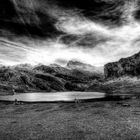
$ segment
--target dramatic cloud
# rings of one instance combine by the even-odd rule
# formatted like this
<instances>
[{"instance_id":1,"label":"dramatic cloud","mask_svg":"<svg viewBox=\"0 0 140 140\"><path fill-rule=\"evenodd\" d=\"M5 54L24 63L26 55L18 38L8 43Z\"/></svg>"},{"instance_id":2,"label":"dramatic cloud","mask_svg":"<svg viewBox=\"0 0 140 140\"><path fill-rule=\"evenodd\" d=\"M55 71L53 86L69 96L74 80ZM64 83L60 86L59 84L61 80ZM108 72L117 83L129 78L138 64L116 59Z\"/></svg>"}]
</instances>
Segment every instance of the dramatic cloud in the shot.
<instances>
[{"instance_id":1,"label":"dramatic cloud","mask_svg":"<svg viewBox=\"0 0 140 140\"><path fill-rule=\"evenodd\" d=\"M0 64L11 65L23 63L27 63L36 64L41 63L45 64L58 63L64 65L68 61L72 59L79 60L93 65L100 66L112 61L115 61L123 57L126 57L132 55L140 50L139 46L140 42L139 38L140 36L139 10L140 8L138 0L91 0L82 1L76 0L52 0L51 2L48 0L2 0L0 3L2 3L0 14Z\"/></svg>"}]
</instances>

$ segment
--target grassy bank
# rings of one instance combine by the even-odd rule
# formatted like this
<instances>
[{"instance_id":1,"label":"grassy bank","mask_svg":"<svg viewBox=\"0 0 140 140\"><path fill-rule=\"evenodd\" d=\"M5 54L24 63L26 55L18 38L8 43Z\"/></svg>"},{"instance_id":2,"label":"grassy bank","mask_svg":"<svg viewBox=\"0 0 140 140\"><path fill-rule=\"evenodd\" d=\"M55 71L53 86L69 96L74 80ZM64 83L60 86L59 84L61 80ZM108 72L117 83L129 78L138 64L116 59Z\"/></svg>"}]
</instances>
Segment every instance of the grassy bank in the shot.
<instances>
[{"instance_id":1,"label":"grassy bank","mask_svg":"<svg viewBox=\"0 0 140 140\"><path fill-rule=\"evenodd\" d=\"M64 139L77 140L89 140L93 139L118 140L140 139L140 100L128 100L126 101L109 101L81 103L77 104L73 103L49 103L29 104L17 105L6 103L0 103L0 140L29 140L33 139L42 140L60 140Z\"/></svg>"}]
</instances>

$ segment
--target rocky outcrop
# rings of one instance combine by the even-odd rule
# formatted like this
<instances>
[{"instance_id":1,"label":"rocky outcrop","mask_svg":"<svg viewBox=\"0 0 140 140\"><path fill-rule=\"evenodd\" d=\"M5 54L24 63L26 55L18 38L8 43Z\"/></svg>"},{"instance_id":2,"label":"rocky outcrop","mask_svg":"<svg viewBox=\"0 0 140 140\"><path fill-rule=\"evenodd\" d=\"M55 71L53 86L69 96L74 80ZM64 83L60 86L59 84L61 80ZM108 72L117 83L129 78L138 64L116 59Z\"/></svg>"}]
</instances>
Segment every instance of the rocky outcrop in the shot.
<instances>
[{"instance_id":1,"label":"rocky outcrop","mask_svg":"<svg viewBox=\"0 0 140 140\"><path fill-rule=\"evenodd\" d=\"M125 58L120 59L118 62L109 63L104 66L104 73L106 78L103 84L102 83L102 87L104 87L107 89L107 93L111 95L139 95L140 87L140 78L139 80L140 72L140 52L132 56Z\"/></svg>"},{"instance_id":2,"label":"rocky outcrop","mask_svg":"<svg viewBox=\"0 0 140 140\"><path fill-rule=\"evenodd\" d=\"M127 58L123 58L118 61L119 62L109 63L104 66L104 73L106 78L115 78L123 76L140 76L140 52L132 56Z\"/></svg>"}]
</instances>

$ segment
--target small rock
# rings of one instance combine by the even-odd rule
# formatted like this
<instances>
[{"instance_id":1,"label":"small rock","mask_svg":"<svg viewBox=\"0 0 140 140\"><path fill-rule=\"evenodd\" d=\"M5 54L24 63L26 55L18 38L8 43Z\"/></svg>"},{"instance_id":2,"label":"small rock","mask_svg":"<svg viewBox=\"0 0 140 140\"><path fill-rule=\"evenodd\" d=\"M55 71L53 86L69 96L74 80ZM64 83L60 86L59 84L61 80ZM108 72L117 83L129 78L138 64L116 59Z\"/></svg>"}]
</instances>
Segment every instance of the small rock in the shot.
<instances>
[{"instance_id":1,"label":"small rock","mask_svg":"<svg viewBox=\"0 0 140 140\"><path fill-rule=\"evenodd\" d=\"M130 104L122 104L122 106L126 107L130 107Z\"/></svg>"}]
</instances>

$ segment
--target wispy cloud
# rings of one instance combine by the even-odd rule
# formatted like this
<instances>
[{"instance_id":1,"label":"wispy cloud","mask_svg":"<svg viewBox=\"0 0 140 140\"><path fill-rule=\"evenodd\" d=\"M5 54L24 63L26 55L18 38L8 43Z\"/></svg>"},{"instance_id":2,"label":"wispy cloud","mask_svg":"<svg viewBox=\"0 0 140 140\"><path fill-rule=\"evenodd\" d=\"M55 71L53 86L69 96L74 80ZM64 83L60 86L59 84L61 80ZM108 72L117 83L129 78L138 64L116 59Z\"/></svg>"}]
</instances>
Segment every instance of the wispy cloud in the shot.
<instances>
[{"instance_id":1,"label":"wispy cloud","mask_svg":"<svg viewBox=\"0 0 140 140\"><path fill-rule=\"evenodd\" d=\"M38 37L32 38L32 36L27 35L18 36L13 33L12 39L4 36L0 38L0 63L10 65L24 63L39 64L37 63L49 64L57 62L63 64L72 59L83 61L83 62L98 66L103 65L109 62L118 60L118 59L132 55L140 50L139 45L140 27L140 23L134 19L134 13L137 8L137 1L129 1L123 6L122 11L121 19L123 20L123 24L121 26L108 24L104 24L103 20L97 20L86 17L80 10L74 9L67 9L60 7L55 4L50 6L43 1L43 3L38 1L34 2L31 0L29 4L25 2L23 6L21 1L13 0L16 6L17 5L16 9L20 14L18 19L26 23L26 24L39 25L38 28L43 28L46 34L47 28L46 29L48 17L55 20L55 22L50 21L56 31L63 33L55 36L55 32L48 32L50 34L52 33L52 37L48 38L48 36L42 38ZM26 15L25 6L28 10L27 12L28 17L24 16ZM39 14L35 14L39 11L42 14L40 19ZM42 21L46 22L43 26L39 27L42 25ZM43 6L40 9L40 3ZM120 6L118 9L120 10ZM32 17L34 20L33 22Z\"/></svg>"}]
</instances>

